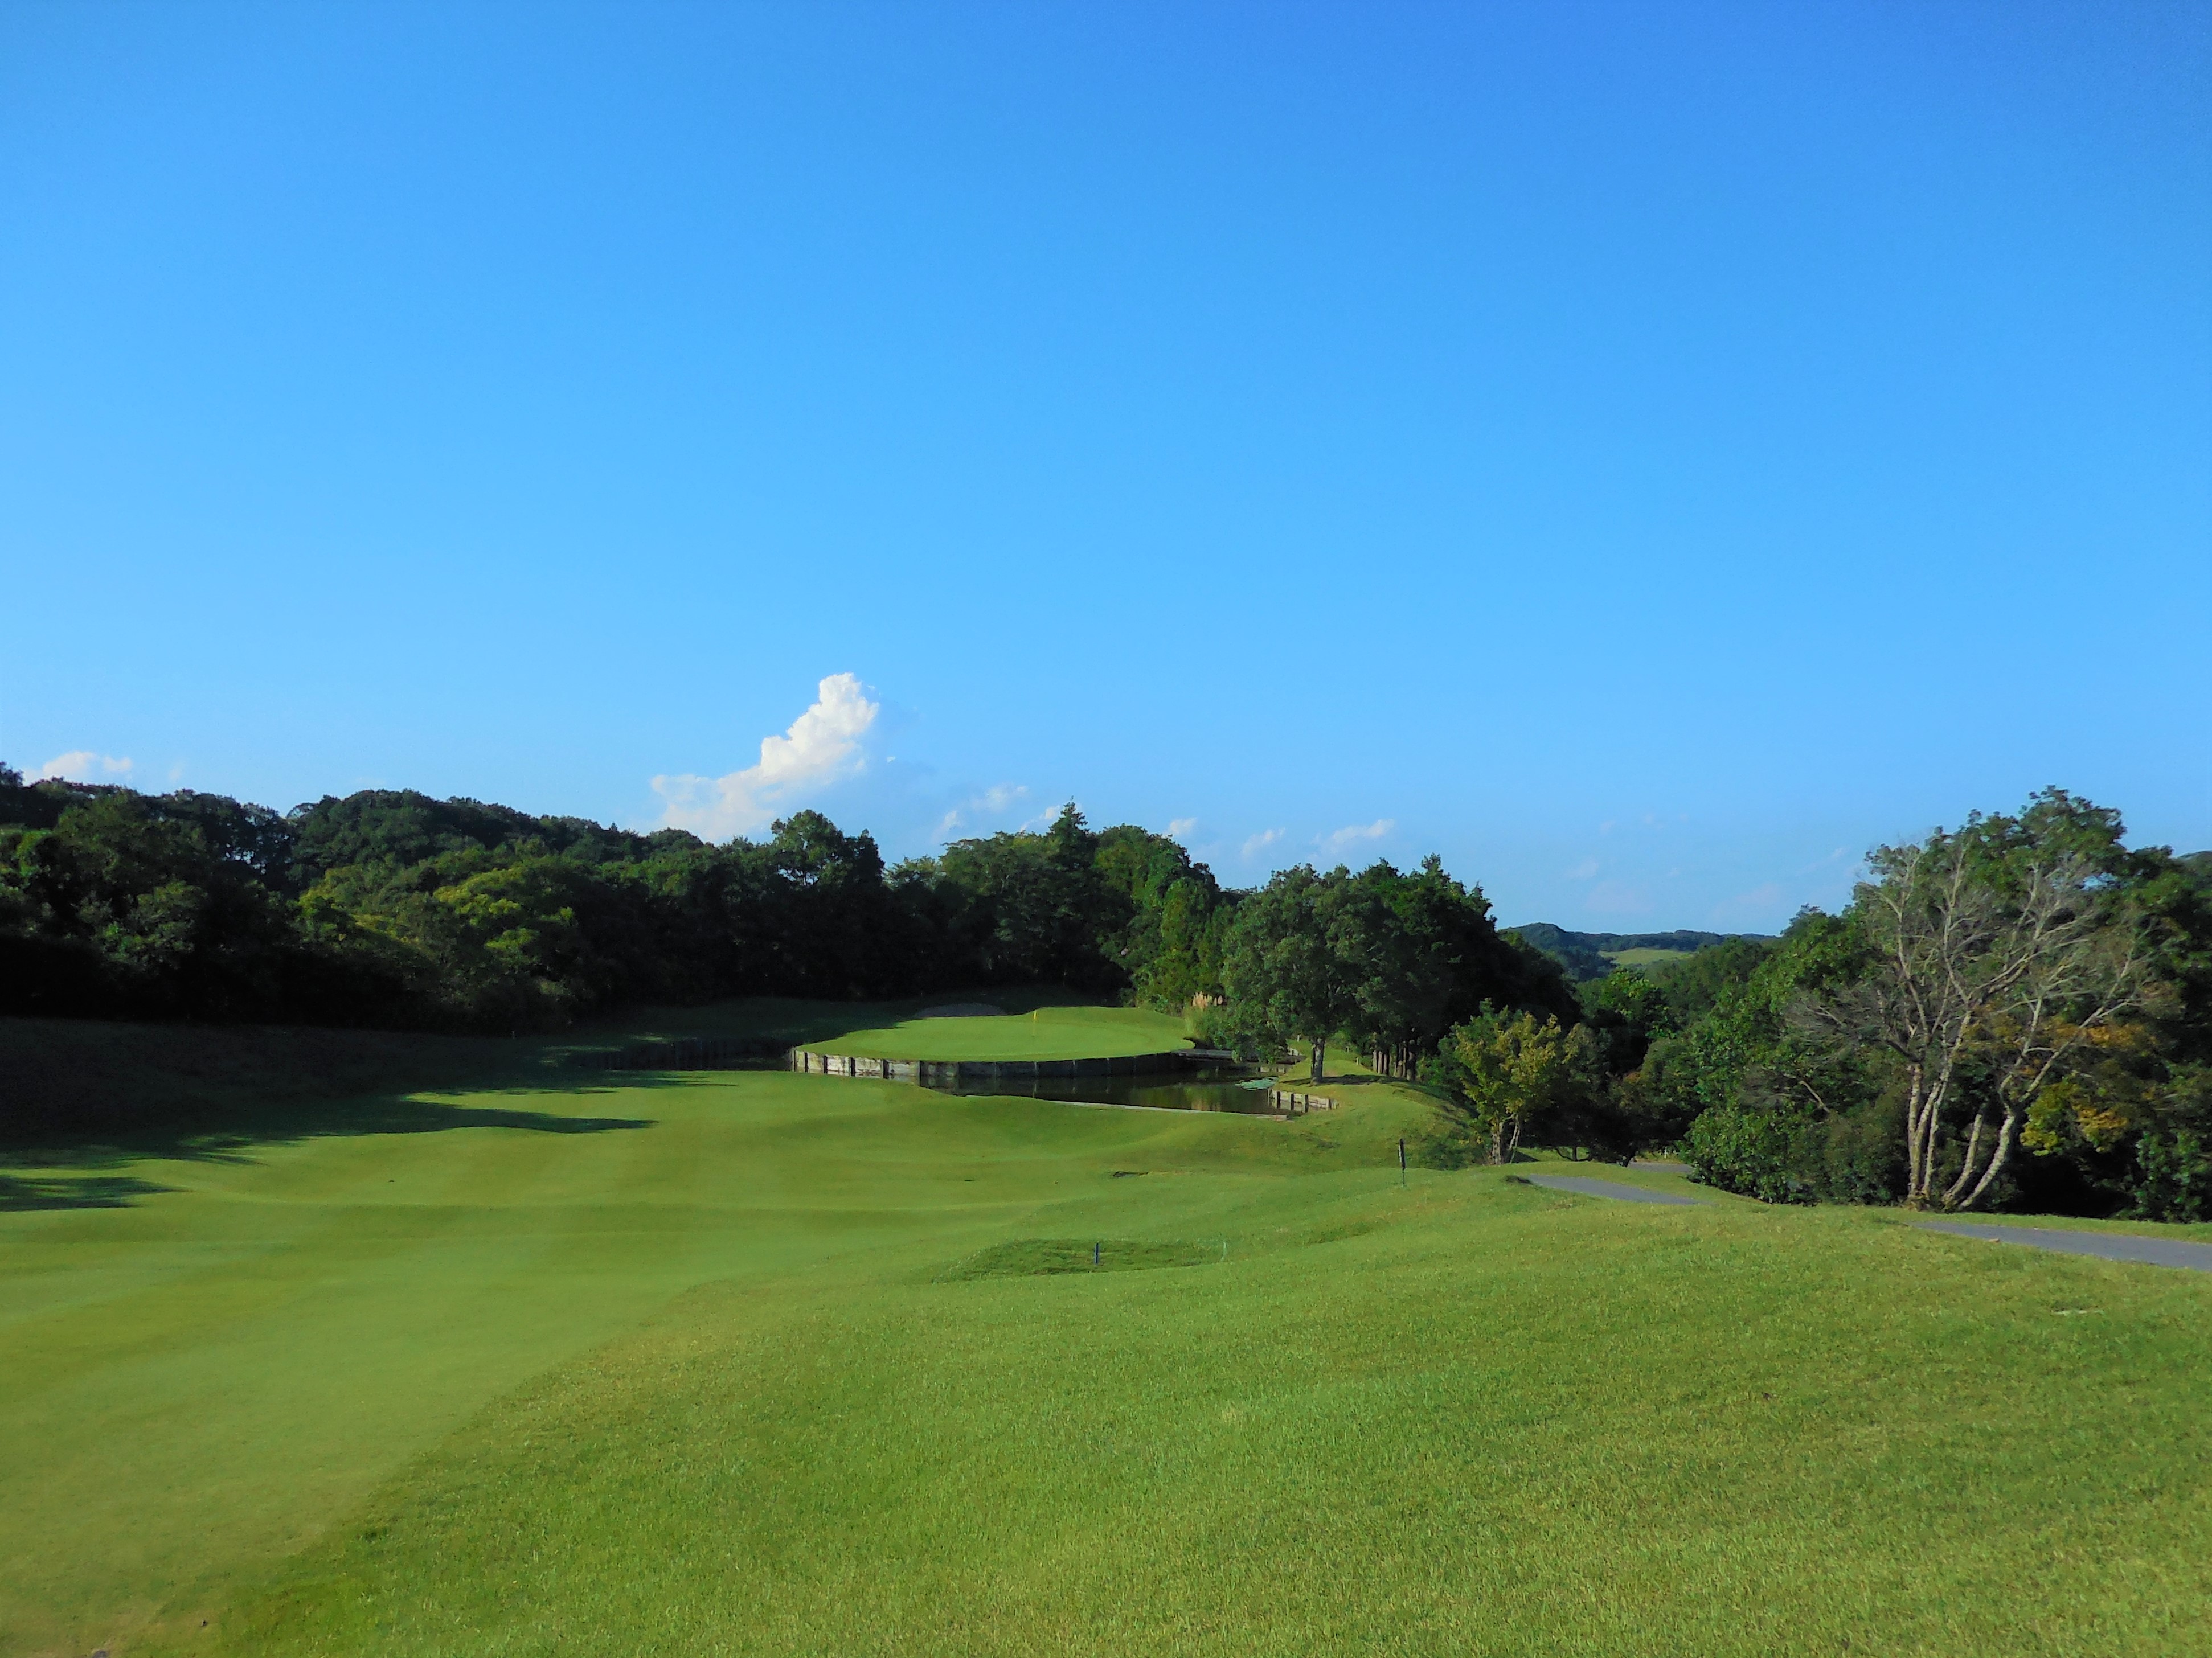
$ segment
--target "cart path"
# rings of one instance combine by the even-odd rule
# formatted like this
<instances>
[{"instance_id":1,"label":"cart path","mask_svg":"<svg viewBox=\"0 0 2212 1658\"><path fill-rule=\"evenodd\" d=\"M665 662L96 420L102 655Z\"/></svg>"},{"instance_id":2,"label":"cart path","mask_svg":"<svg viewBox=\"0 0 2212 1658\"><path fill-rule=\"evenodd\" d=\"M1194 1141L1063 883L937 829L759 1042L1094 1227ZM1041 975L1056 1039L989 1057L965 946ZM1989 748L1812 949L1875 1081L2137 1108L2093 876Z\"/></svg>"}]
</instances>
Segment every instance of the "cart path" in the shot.
<instances>
[{"instance_id":1,"label":"cart path","mask_svg":"<svg viewBox=\"0 0 2212 1658\"><path fill-rule=\"evenodd\" d=\"M1528 1175L1521 1177L1534 1185L1590 1196L1644 1203L1680 1206L1696 1206L1702 1200L1600 1179L1581 1176Z\"/></svg>"},{"instance_id":2,"label":"cart path","mask_svg":"<svg viewBox=\"0 0 2212 1658\"><path fill-rule=\"evenodd\" d=\"M2158 1237L1956 1222L1921 1222L1920 1228L1983 1240L2009 1242L2056 1252L2212 1272L2212 1243ZM1590 1177L1528 1175L1519 1177L1536 1186L1590 1196L1635 1202L1689 1206L1702 1200Z\"/></svg>"},{"instance_id":3,"label":"cart path","mask_svg":"<svg viewBox=\"0 0 2212 1658\"><path fill-rule=\"evenodd\" d=\"M2212 1272L2212 1243L2129 1235L1948 1222L1923 1222L1922 1228L1970 1237L2015 1243L2058 1252Z\"/></svg>"}]
</instances>

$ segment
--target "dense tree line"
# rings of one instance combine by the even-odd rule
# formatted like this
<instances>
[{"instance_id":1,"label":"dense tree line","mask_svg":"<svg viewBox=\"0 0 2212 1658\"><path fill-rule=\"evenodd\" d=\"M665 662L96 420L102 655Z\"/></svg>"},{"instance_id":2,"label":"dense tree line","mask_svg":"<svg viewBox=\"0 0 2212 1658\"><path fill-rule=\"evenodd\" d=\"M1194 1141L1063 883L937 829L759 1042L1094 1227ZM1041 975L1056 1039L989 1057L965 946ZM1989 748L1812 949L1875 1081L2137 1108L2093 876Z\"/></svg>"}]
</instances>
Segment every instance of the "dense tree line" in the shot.
<instances>
[{"instance_id":1,"label":"dense tree line","mask_svg":"<svg viewBox=\"0 0 2212 1658\"><path fill-rule=\"evenodd\" d=\"M1043 833L1011 832L952 842L938 855L887 866L874 841L806 811L776 823L769 839L709 845L681 830L646 834L406 791L368 791L278 811L218 796L40 781L0 768L0 1011L73 1015L331 1023L494 1031L547 1029L624 1002L697 1002L750 993L849 999L1002 985L1059 985L1220 1017L1241 982L1246 1014L1224 1036L1249 1045L1346 1035L1406 1068L1486 999L1572 1008L1556 969L1492 927L1486 902L1429 863L1410 876L1381 864L1360 875L1291 872L1255 895L1225 889L1175 841L1128 825L1093 831L1072 805ZM1319 916L1324 1002L1273 994L1235 965L1257 940Z\"/></svg>"},{"instance_id":2,"label":"dense tree line","mask_svg":"<svg viewBox=\"0 0 2212 1658\"><path fill-rule=\"evenodd\" d=\"M556 1027L586 1012L631 1001L689 1002L757 993L839 999L891 996L944 987L1055 983L1178 1005L1219 984L1219 947L1233 898L1175 841L1125 825L1094 834L1071 806L1048 831L960 841L937 856L888 867L871 835L846 834L817 812L797 812L762 841L709 845L681 830L645 834L405 791L369 791L279 811L219 796L24 780L0 767L0 1006L15 1012L345 1023L503 1031Z\"/></svg>"}]
</instances>

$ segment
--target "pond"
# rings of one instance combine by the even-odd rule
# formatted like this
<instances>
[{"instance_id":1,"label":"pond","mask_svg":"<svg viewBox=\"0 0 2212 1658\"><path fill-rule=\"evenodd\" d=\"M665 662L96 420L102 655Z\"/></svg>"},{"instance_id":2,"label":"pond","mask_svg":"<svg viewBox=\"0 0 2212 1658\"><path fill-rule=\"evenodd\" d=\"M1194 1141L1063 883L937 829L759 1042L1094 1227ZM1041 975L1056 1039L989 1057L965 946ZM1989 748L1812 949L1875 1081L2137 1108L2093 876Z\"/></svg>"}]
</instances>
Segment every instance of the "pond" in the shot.
<instances>
[{"instance_id":1,"label":"pond","mask_svg":"<svg viewBox=\"0 0 2212 1658\"><path fill-rule=\"evenodd\" d=\"M1061 1102L1168 1109L1272 1114L1274 1078L1239 1066L1216 1066L1108 1077L966 1081L958 1084L927 1084L943 1091L965 1096L1002 1095Z\"/></svg>"}]
</instances>

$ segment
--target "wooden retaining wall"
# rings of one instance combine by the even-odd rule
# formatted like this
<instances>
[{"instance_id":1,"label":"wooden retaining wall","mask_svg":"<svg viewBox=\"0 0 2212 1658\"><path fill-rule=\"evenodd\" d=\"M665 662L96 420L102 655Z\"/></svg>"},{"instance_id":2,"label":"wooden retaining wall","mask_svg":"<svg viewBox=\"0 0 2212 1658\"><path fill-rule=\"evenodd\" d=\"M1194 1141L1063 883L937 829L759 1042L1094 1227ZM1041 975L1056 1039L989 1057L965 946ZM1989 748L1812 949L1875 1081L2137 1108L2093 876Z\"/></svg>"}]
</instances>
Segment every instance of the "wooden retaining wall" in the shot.
<instances>
[{"instance_id":1,"label":"wooden retaining wall","mask_svg":"<svg viewBox=\"0 0 2212 1658\"><path fill-rule=\"evenodd\" d=\"M1312 1110L1334 1109L1338 1102L1332 1097L1316 1094L1279 1090L1273 1090L1271 1094L1272 1102L1279 1113L1287 1115L1301 1114Z\"/></svg>"},{"instance_id":2,"label":"wooden retaining wall","mask_svg":"<svg viewBox=\"0 0 2212 1658\"><path fill-rule=\"evenodd\" d=\"M855 1078L909 1081L927 1086L954 1087L969 1083L1025 1081L1148 1074L1207 1062L1188 1050L1082 1060L991 1061L939 1061L895 1060L844 1055L794 1048L787 1054L790 1069L805 1073Z\"/></svg>"}]
</instances>

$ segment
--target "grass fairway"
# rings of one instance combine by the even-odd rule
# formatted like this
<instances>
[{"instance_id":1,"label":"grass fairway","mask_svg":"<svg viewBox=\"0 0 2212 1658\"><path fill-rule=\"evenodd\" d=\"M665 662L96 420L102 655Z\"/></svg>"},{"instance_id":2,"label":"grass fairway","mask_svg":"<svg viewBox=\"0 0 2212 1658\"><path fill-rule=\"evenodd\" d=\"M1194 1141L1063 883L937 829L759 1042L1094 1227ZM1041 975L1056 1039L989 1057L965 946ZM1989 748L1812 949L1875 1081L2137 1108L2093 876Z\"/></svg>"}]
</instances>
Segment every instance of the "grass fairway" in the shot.
<instances>
[{"instance_id":1,"label":"grass fairway","mask_svg":"<svg viewBox=\"0 0 2212 1658\"><path fill-rule=\"evenodd\" d=\"M417 1133L354 1132L85 1170L19 1170L48 1203L73 1180L137 1180L121 1207L25 1208L0 1216L9 1499L0 1513L0 1625L9 1653L2184 1653L2212 1649L2212 1278L1920 1233L1883 1212L1608 1205L1474 1173L1386 1167L1420 1108L1378 1085L1337 1113L1290 1123L947 1097L896 1084L744 1072L427 1102Z\"/></svg>"}]
</instances>

